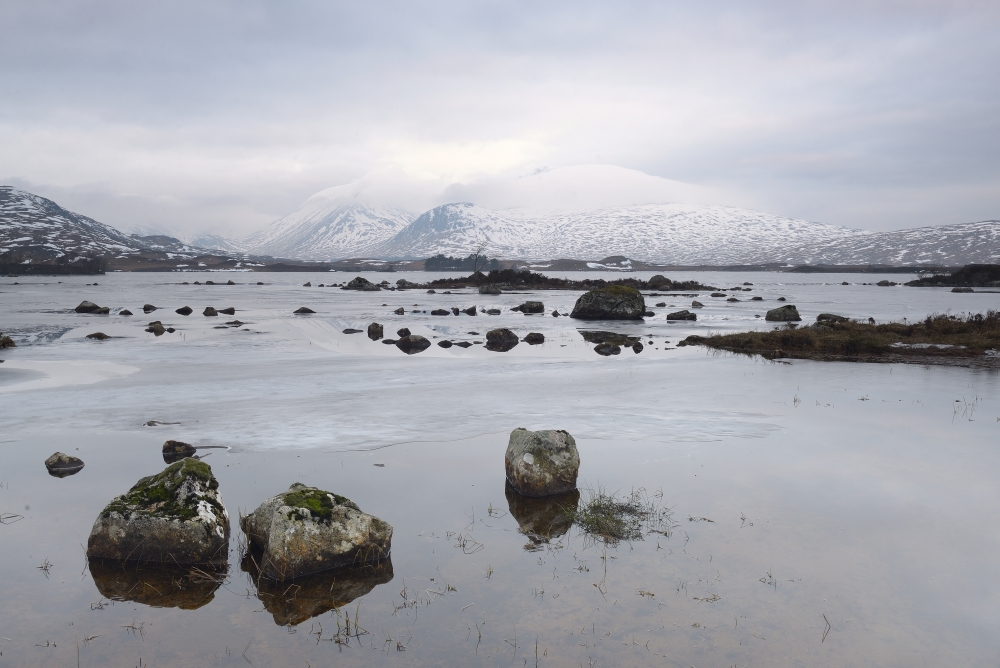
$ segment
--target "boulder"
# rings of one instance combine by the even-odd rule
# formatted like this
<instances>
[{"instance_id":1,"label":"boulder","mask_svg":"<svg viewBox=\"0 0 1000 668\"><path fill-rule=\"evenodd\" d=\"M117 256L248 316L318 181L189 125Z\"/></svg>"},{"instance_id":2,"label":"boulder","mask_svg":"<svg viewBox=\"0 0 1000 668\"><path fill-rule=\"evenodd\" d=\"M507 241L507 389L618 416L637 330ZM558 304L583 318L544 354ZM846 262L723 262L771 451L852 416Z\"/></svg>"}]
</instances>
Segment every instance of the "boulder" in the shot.
<instances>
[{"instance_id":1,"label":"boulder","mask_svg":"<svg viewBox=\"0 0 1000 668\"><path fill-rule=\"evenodd\" d=\"M215 285L214 281L209 280L205 282L205 285Z\"/></svg>"},{"instance_id":2,"label":"boulder","mask_svg":"<svg viewBox=\"0 0 1000 668\"><path fill-rule=\"evenodd\" d=\"M218 312L214 307L208 306L203 312L203 316L210 317L214 317L218 316Z\"/></svg>"},{"instance_id":3,"label":"boulder","mask_svg":"<svg viewBox=\"0 0 1000 668\"><path fill-rule=\"evenodd\" d=\"M451 307L451 311L453 315L458 316L461 312L459 308L457 307Z\"/></svg>"},{"instance_id":4,"label":"boulder","mask_svg":"<svg viewBox=\"0 0 1000 668\"><path fill-rule=\"evenodd\" d=\"M512 311L519 311L525 314L529 314L544 313L544 306L542 302L536 301L527 301L519 305L511 308Z\"/></svg>"},{"instance_id":5,"label":"boulder","mask_svg":"<svg viewBox=\"0 0 1000 668\"><path fill-rule=\"evenodd\" d=\"M738 298L734 297L730 297L725 301L730 302L740 302L740 300Z\"/></svg>"},{"instance_id":6,"label":"boulder","mask_svg":"<svg viewBox=\"0 0 1000 668\"><path fill-rule=\"evenodd\" d=\"M161 322L159 321L154 321L149 323L146 332L153 333L156 337L163 335L166 331Z\"/></svg>"},{"instance_id":7,"label":"boulder","mask_svg":"<svg viewBox=\"0 0 1000 668\"><path fill-rule=\"evenodd\" d=\"M648 283L649 289L660 289L664 288L669 289L672 284L670 280L662 275L655 275L649 279Z\"/></svg>"},{"instance_id":8,"label":"boulder","mask_svg":"<svg viewBox=\"0 0 1000 668\"><path fill-rule=\"evenodd\" d=\"M67 455L61 452L56 452L45 460L44 464L50 475L61 478L76 474L84 467L84 462L80 459L76 457Z\"/></svg>"},{"instance_id":9,"label":"boulder","mask_svg":"<svg viewBox=\"0 0 1000 668\"><path fill-rule=\"evenodd\" d=\"M431 315L436 316L446 316L450 315L450 311L443 309L435 309L431 311Z\"/></svg>"},{"instance_id":10,"label":"boulder","mask_svg":"<svg viewBox=\"0 0 1000 668\"><path fill-rule=\"evenodd\" d=\"M293 314L311 314L315 313L315 311L307 307L303 306L293 312Z\"/></svg>"},{"instance_id":11,"label":"boulder","mask_svg":"<svg viewBox=\"0 0 1000 668\"><path fill-rule=\"evenodd\" d=\"M430 290L427 290L427 294L436 294L436 290L432 289L428 289Z\"/></svg>"},{"instance_id":12,"label":"boulder","mask_svg":"<svg viewBox=\"0 0 1000 668\"><path fill-rule=\"evenodd\" d=\"M524 496L539 497L563 493L576 489L580 459L574 438L564 430L529 431L520 427L511 432L505 455L505 466L507 480L513 489Z\"/></svg>"},{"instance_id":13,"label":"boulder","mask_svg":"<svg viewBox=\"0 0 1000 668\"><path fill-rule=\"evenodd\" d=\"M218 312L220 314L231 315L235 315L235 308L233 307L228 307L223 309L219 309Z\"/></svg>"},{"instance_id":14,"label":"boulder","mask_svg":"<svg viewBox=\"0 0 1000 668\"><path fill-rule=\"evenodd\" d=\"M884 287L898 286L897 282L886 280L881 280L876 283L877 286Z\"/></svg>"},{"instance_id":15,"label":"boulder","mask_svg":"<svg viewBox=\"0 0 1000 668\"><path fill-rule=\"evenodd\" d=\"M144 313L147 314L153 312L159 308L155 306L147 303L148 304L144 304L143 309Z\"/></svg>"},{"instance_id":16,"label":"boulder","mask_svg":"<svg viewBox=\"0 0 1000 668\"><path fill-rule=\"evenodd\" d=\"M119 315L124 316L132 316L133 314L130 310L126 309L124 309L119 312Z\"/></svg>"},{"instance_id":17,"label":"boulder","mask_svg":"<svg viewBox=\"0 0 1000 668\"><path fill-rule=\"evenodd\" d=\"M174 311L178 314L185 316L189 316L194 310L188 306L184 306Z\"/></svg>"},{"instance_id":18,"label":"boulder","mask_svg":"<svg viewBox=\"0 0 1000 668\"><path fill-rule=\"evenodd\" d=\"M409 336L411 333L409 329L407 328L402 328L398 330L397 331L397 336L401 338Z\"/></svg>"},{"instance_id":19,"label":"boulder","mask_svg":"<svg viewBox=\"0 0 1000 668\"><path fill-rule=\"evenodd\" d=\"M470 316L477 316L477 313L476 306L472 306L468 308L461 311L463 313Z\"/></svg>"},{"instance_id":20,"label":"boulder","mask_svg":"<svg viewBox=\"0 0 1000 668\"><path fill-rule=\"evenodd\" d=\"M352 328L346 328L341 332L344 334L351 334L360 333L363 331L358 329Z\"/></svg>"},{"instance_id":21,"label":"boulder","mask_svg":"<svg viewBox=\"0 0 1000 668\"><path fill-rule=\"evenodd\" d=\"M692 302L692 308L703 308L704 304L696 300Z\"/></svg>"},{"instance_id":22,"label":"boulder","mask_svg":"<svg viewBox=\"0 0 1000 668\"><path fill-rule=\"evenodd\" d=\"M94 524L88 542L87 557L168 564L203 563L225 564L227 560L230 526L229 517L218 491L218 482L207 464L192 458L187 458L170 465L158 474L140 479L127 493L112 500L100 514Z\"/></svg>"},{"instance_id":23,"label":"boulder","mask_svg":"<svg viewBox=\"0 0 1000 668\"><path fill-rule=\"evenodd\" d=\"M822 313L817 316L816 321L819 322L835 322L833 323L849 322L850 318L843 316L835 314L827 313Z\"/></svg>"},{"instance_id":24,"label":"boulder","mask_svg":"<svg viewBox=\"0 0 1000 668\"><path fill-rule=\"evenodd\" d=\"M846 281L844 281L840 284L843 285L848 285L850 284Z\"/></svg>"},{"instance_id":25,"label":"boulder","mask_svg":"<svg viewBox=\"0 0 1000 668\"><path fill-rule=\"evenodd\" d=\"M665 302L660 302L656 304L656 307L662 308L667 306Z\"/></svg>"},{"instance_id":26,"label":"boulder","mask_svg":"<svg viewBox=\"0 0 1000 668\"><path fill-rule=\"evenodd\" d=\"M602 343L595 346L594 351L603 356L619 355L621 352L621 348L619 345L610 343Z\"/></svg>"},{"instance_id":27,"label":"boulder","mask_svg":"<svg viewBox=\"0 0 1000 668\"><path fill-rule=\"evenodd\" d=\"M227 281L227 285L235 285L235 282L231 279Z\"/></svg>"},{"instance_id":28,"label":"boulder","mask_svg":"<svg viewBox=\"0 0 1000 668\"><path fill-rule=\"evenodd\" d=\"M162 447L162 456L165 463L170 464L188 457L194 457L196 452L196 448L188 443L174 440L167 440Z\"/></svg>"},{"instance_id":29,"label":"boulder","mask_svg":"<svg viewBox=\"0 0 1000 668\"><path fill-rule=\"evenodd\" d=\"M498 295L503 294L501 290L498 286L491 284L486 285L481 285L479 288L479 294L492 295Z\"/></svg>"},{"instance_id":30,"label":"boulder","mask_svg":"<svg viewBox=\"0 0 1000 668\"><path fill-rule=\"evenodd\" d=\"M389 558L393 528L383 520L362 512L356 504L344 497L295 482L288 491L267 500L252 513L241 518L240 525L252 550L259 552L258 566L262 575L273 580L282 581L345 566L359 566Z\"/></svg>"},{"instance_id":31,"label":"boulder","mask_svg":"<svg viewBox=\"0 0 1000 668\"><path fill-rule=\"evenodd\" d=\"M312 286L311 282L307 282L303 284L303 287L312 287Z\"/></svg>"},{"instance_id":32,"label":"boulder","mask_svg":"<svg viewBox=\"0 0 1000 668\"><path fill-rule=\"evenodd\" d=\"M472 346L473 345L471 342L465 341L459 341L461 342L456 342L454 345L458 347L467 348Z\"/></svg>"},{"instance_id":33,"label":"boulder","mask_svg":"<svg viewBox=\"0 0 1000 668\"><path fill-rule=\"evenodd\" d=\"M751 301L763 301L763 298L759 296L755 296L751 298Z\"/></svg>"},{"instance_id":34,"label":"boulder","mask_svg":"<svg viewBox=\"0 0 1000 668\"><path fill-rule=\"evenodd\" d=\"M16 347L15 343L11 337L7 336L0 332L0 349Z\"/></svg>"},{"instance_id":35,"label":"boulder","mask_svg":"<svg viewBox=\"0 0 1000 668\"><path fill-rule=\"evenodd\" d=\"M260 281L259 281L255 284L260 285L264 285L264 283Z\"/></svg>"},{"instance_id":36,"label":"boulder","mask_svg":"<svg viewBox=\"0 0 1000 668\"><path fill-rule=\"evenodd\" d=\"M394 314L399 315L404 315L405 311L403 307L400 307L394 310Z\"/></svg>"},{"instance_id":37,"label":"boulder","mask_svg":"<svg viewBox=\"0 0 1000 668\"><path fill-rule=\"evenodd\" d=\"M710 296L714 298L719 298L728 296L724 293L718 292L712 292Z\"/></svg>"},{"instance_id":38,"label":"boulder","mask_svg":"<svg viewBox=\"0 0 1000 668\"><path fill-rule=\"evenodd\" d=\"M367 335L372 341L376 341L382 339L384 334L384 329L382 324L372 322L367 329Z\"/></svg>"},{"instance_id":39,"label":"boulder","mask_svg":"<svg viewBox=\"0 0 1000 668\"><path fill-rule=\"evenodd\" d=\"M102 332L97 332L86 335L86 338L94 340L98 340L102 341L111 338L110 336Z\"/></svg>"},{"instance_id":40,"label":"boulder","mask_svg":"<svg viewBox=\"0 0 1000 668\"><path fill-rule=\"evenodd\" d=\"M74 309L78 313L94 313L100 310L102 308L95 303L88 301L84 300Z\"/></svg>"},{"instance_id":41,"label":"boulder","mask_svg":"<svg viewBox=\"0 0 1000 668\"><path fill-rule=\"evenodd\" d=\"M666 320L674 320L693 321L697 320L697 315L687 310L682 310L677 312L671 313L666 316Z\"/></svg>"},{"instance_id":42,"label":"boulder","mask_svg":"<svg viewBox=\"0 0 1000 668\"><path fill-rule=\"evenodd\" d=\"M746 286L753 286L753 283L749 282L744 282L743 285Z\"/></svg>"},{"instance_id":43,"label":"boulder","mask_svg":"<svg viewBox=\"0 0 1000 668\"><path fill-rule=\"evenodd\" d=\"M635 342L637 343L633 344L632 349L634 353L638 354L642 352L644 348L643 344L640 342Z\"/></svg>"},{"instance_id":44,"label":"boulder","mask_svg":"<svg viewBox=\"0 0 1000 668\"><path fill-rule=\"evenodd\" d=\"M553 318L554 317L559 317L560 315L558 311L554 309L551 314Z\"/></svg>"},{"instance_id":45,"label":"boulder","mask_svg":"<svg viewBox=\"0 0 1000 668\"><path fill-rule=\"evenodd\" d=\"M646 311L644 299L638 290L626 286L612 285L590 291L581 296L576 303L569 317L581 319L641 319Z\"/></svg>"},{"instance_id":46,"label":"boulder","mask_svg":"<svg viewBox=\"0 0 1000 668\"><path fill-rule=\"evenodd\" d=\"M366 279L359 276L349 282L340 289L345 290L372 291L377 291L381 290L380 286L372 283Z\"/></svg>"},{"instance_id":47,"label":"boulder","mask_svg":"<svg viewBox=\"0 0 1000 668\"><path fill-rule=\"evenodd\" d=\"M431 344L429 340L420 335L410 334L410 335L402 337L396 341L396 345L399 349L407 354L415 354L427 349Z\"/></svg>"},{"instance_id":48,"label":"boulder","mask_svg":"<svg viewBox=\"0 0 1000 668\"><path fill-rule=\"evenodd\" d=\"M782 322L795 322L803 320L794 305L787 305L766 311L765 321Z\"/></svg>"},{"instance_id":49,"label":"boulder","mask_svg":"<svg viewBox=\"0 0 1000 668\"><path fill-rule=\"evenodd\" d=\"M950 291L953 293L972 293L974 292L973 288L969 287L955 287Z\"/></svg>"},{"instance_id":50,"label":"boulder","mask_svg":"<svg viewBox=\"0 0 1000 668\"><path fill-rule=\"evenodd\" d=\"M499 309L494 308L486 311L487 315L499 315L501 314L501 310Z\"/></svg>"},{"instance_id":51,"label":"boulder","mask_svg":"<svg viewBox=\"0 0 1000 668\"><path fill-rule=\"evenodd\" d=\"M487 332L486 337L487 340L486 349L497 352L507 352L518 344L519 340L517 336L510 329L504 328L498 328Z\"/></svg>"},{"instance_id":52,"label":"boulder","mask_svg":"<svg viewBox=\"0 0 1000 668\"><path fill-rule=\"evenodd\" d=\"M776 300L780 302L785 302L786 300L786 298L784 297L780 297Z\"/></svg>"},{"instance_id":53,"label":"boulder","mask_svg":"<svg viewBox=\"0 0 1000 668\"><path fill-rule=\"evenodd\" d=\"M442 348L446 349L452 347L452 342L448 340L441 340L443 341L439 341L437 345Z\"/></svg>"},{"instance_id":54,"label":"boulder","mask_svg":"<svg viewBox=\"0 0 1000 668\"><path fill-rule=\"evenodd\" d=\"M423 287L421 284L415 283L409 281L405 279L398 279L396 283L397 289L401 290L419 288Z\"/></svg>"},{"instance_id":55,"label":"boulder","mask_svg":"<svg viewBox=\"0 0 1000 668\"><path fill-rule=\"evenodd\" d=\"M536 332L532 332L525 336L526 337L522 340L530 345L536 345L544 343L545 339L544 334Z\"/></svg>"}]
</instances>

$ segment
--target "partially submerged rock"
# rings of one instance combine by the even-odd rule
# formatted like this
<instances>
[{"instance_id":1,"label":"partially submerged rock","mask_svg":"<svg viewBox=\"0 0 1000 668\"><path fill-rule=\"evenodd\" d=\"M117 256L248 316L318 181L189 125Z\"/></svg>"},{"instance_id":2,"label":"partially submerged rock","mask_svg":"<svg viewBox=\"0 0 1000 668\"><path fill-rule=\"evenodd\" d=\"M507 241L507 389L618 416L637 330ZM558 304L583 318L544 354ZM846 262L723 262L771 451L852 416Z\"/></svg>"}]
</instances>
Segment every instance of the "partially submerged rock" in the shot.
<instances>
[{"instance_id":1,"label":"partially submerged rock","mask_svg":"<svg viewBox=\"0 0 1000 668\"><path fill-rule=\"evenodd\" d=\"M692 308L703 308L704 304L696 300L692 302Z\"/></svg>"},{"instance_id":2,"label":"partially submerged rock","mask_svg":"<svg viewBox=\"0 0 1000 668\"><path fill-rule=\"evenodd\" d=\"M219 309L218 312L220 314L231 315L235 315L235 311L236 311L234 307L228 307L223 309Z\"/></svg>"},{"instance_id":3,"label":"partially submerged rock","mask_svg":"<svg viewBox=\"0 0 1000 668\"><path fill-rule=\"evenodd\" d=\"M203 312L203 316L210 317L214 317L218 316L218 311L214 307L208 306Z\"/></svg>"},{"instance_id":4,"label":"partially submerged rock","mask_svg":"<svg viewBox=\"0 0 1000 668\"><path fill-rule=\"evenodd\" d=\"M519 427L511 433L505 456L506 479L517 492L526 496L537 497L563 493L575 489L580 465L580 459L574 438L564 430L552 430L530 431Z\"/></svg>"},{"instance_id":5,"label":"partially submerged rock","mask_svg":"<svg viewBox=\"0 0 1000 668\"><path fill-rule=\"evenodd\" d=\"M431 315L436 316L446 316L450 315L450 311L446 309L435 309L431 311Z\"/></svg>"},{"instance_id":6,"label":"partially submerged rock","mask_svg":"<svg viewBox=\"0 0 1000 668\"><path fill-rule=\"evenodd\" d=\"M111 338L110 336L102 332L95 332L90 334L86 335L86 338L94 340L98 340L102 341Z\"/></svg>"},{"instance_id":7,"label":"partially submerged rock","mask_svg":"<svg viewBox=\"0 0 1000 668\"><path fill-rule=\"evenodd\" d=\"M537 301L527 301L519 305L511 308L512 311L519 311L525 314L529 314L544 313L544 306L543 302Z\"/></svg>"},{"instance_id":8,"label":"partially submerged rock","mask_svg":"<svg viewBox=\"0 0 1000 668\"><path fill-rule=\"evenodd\" d=\"M174 312L183 316L189 316L193 311L192 307L186 306L176 309Z\"/></svg>"},{"instance_id":9,"label":"partially submerged rock","mask_svg":"<svg viewBox=\"0 0 1000 668\"><path fill-rule=\"evenodd\" d=\"M159 308L151 304L147 303L148 304L144 304L143 309L144 313L147 314L152 312L158 309Z\"/></svg>"},{"instance_id":10,"label":"partially submerged rock","mask_svg":"<svg viewBox=\"0 0 1000 668\"><path fill-rule=\"evenodd\" d=\"M445 349L449 348L453 346L452 342L448 340L443 340L438 342L438 346Z\"/></svg>"},{"instance_id":11,"label":"partially submerged rock","mask_svg":"<svg viewBox=\"0 0 1000 668\"><path fill-rule=\"evenodd\" d=\"M282 581L345 566L357 566L382 560L389 557L393 530L389 524L380 519L362 512L356 504L344 497L295 482L287 491L267 500L251 514L241 518L240 525L247 537L252 550L258 551L260 558L257 565L262 575L270 579Z\"/></svg>"},{"instance_id":12,"label":"partially submerged rock","mask_svg":"<svg viewBox=\"0 0 1000 668\"><path fill-rule=\"evenodd\" d=\"M498 286L491 284L484 284L479 287L479 294L494 295L498 295L503 294L501 290Z\"/></svg>"},{"instance_id":13,"label":"partially submerged rock","mask_svg":"<svg viewBox=\"0 0 1000 668\"><path fill-rule=\"evenodd\" d=\"M969 287L955 287L950 291L953 293L972 293L974 292L973 288Z\"/></svg>"},{"instance_id":14,"label":"partially submerged rock","mask_svg":"<svg viewBox=\"0 0 1000 668\"><path fill-rule=\"evenodd\" d=\"M0 349L16 347L15 343L11 337L7 336L0 332Z\"/></svg>"},{"instance_id":15,"label":"partially submerged rock","mask_svg":"<svg viewBox=\"0 0 1000 668\"><path fill-rule=\"evenodd\" d=\"M618 345L610 343L602 343L595 346L594 351L600 355L605 356L619 355L621 352L621 347Z\"/></svg>"},{"instance_id":16,"label":"partially submerged rock","mask_svg":"<svg viewBox=\"0 0 1000 668\"><path fill-rule=\"evenodd\" d=\"M384 329L382 324L372 322L367 329L367 334L369 338L373 341L379 340L383 338L383 331Z\"/></svg>"},{"instance_id":17,"label":"partially submerged rock","mask_svg":"<svg viewBox=\"0 0 1000 668\"><path fill-rule=\"evenodd\" d=\"M130 310L126 309L122 309L118 314L122 316L132 316L133 314Z\"/></svg>"},{"instance_id":18,"label":"partially submerged rock","mask_svg":"<svg viewBox=\"0 0 1000 668\"><path fill-rule=\"evenodd\" d=\"M315 313L315 311L307 307L303 306L293 312L293 314L311 314Z\"/></svg>"},{"instance_id":19,"label":"partially submerged rock","mask_svg":"<svg viewBox=\"0 0 1000 668\"><path fill-rule=\"evenodd\" d=\"M677 312L671 313L666 316L666 320L689 321L697 321L697 315L687 310L682 310Z\"/></svg>"},{"instance_id":20,"label":"partially submerged rock","mask_svg":"<svg viewBox=\"0 0 1000 668\"><path fill-rule=\"evenodd\" d=\"M497 352L507 352L518 344L519 340L517 335L507 328L498 328L487 332L486 337L487 340L486 349Z\"/></svg>"},{"instance_id":21,"label":"partially submerged rock","mask_svg":"<svg viewBox=\"0 0 1000 668\"><path fill-rule=\"evenodd\" d=\"M530 345L538 345L544 343L545 339L544 334L536 332L531 332L522 340Z\"/></svg>"},{"instance_id":22,"label":"partially submerged rock","mask_svg":"<svg viewBox=\"0 0 1000 668\"><path fill-rule=\"evenodd\" d=\"M377 291L381 290L380 286L372 283L366 279L359 276L349 282L340 289L345 290L372 291Z\"/></svg>"},{"instance_id":23,"label":"partially submerged rock","mask_svg":"<svg viewBox=\"0 0 1000 668\"><path fill-rule=\"evenodd\" d=\"M397 336L403 338L401 337L406 337L410 335L411 333L409 329L404 327L398 330L397 331Z\"/></svg>"},{"instance_id":24,"label":"partially submerged rock","mask_svg":"<svg viewBox=\"0 0 1000 668\"><path fill-rule=\"evenodd\" d=\"M399 315L403 315L405 314L405 310L403 307L399 307L393 311L394 314Z\"/></svg>"},{"instance_id":25,"label":"partially submerged rock","mask_svg":"<svg viewBox=\"0 0 1000 668\"><path fill-rule=\"evenodd\" d=\"M78 473L85 465L82 460L74 456L67 455L61 452L56 452L48 458L44 462L49 474L55 477L66 477Z\"/></svg>"},{"instance_id":26,"label":"partially submerged rock","mask_svg":"<svg viewBox=\"0 0 1000 668\"><path fill-rule=\"evenodd\" d=\"M97 313L103 309L95 303L85 300L84 299L75 309L75 313Z\"/></svg>"},{"instance_id":27,"label":"partially submerged rock","mask_svg":"<svg viewBox=\"0 0 1000 668\"><path fill-rule=\"evenodd\" d=\"M170 465L158 474L140 479L127 493L112 500L97 518L88 541L87 556L162 564L207 563L225 564L227 560L230 526L229 517L218 491L218 483L208 465L192 458L187 458Z\"/></svg>"},{"instance_id":28,"label":"partially submerged rock","mask_svg":"<svg viewBox=\"0 0 1000 668\"><path fill-rule=\"evenodd\" d=\"M194 457L196 453L196 448L188 443L174 440L167 440L162 447L162 455L165 463L170 464L188 457Z\"/></svg>"},{"instance_id":29,"label":"partially submerged rock","mask_svg":"<svg viewBox=\"0 0 1000 668\"><path fill-rule=\"evenodd\" d=\"M154 321L149 323L145 332L152 333L156 336L162 336L166 331L166 330L160 321Z\"/></svg>"},{"instance_id":30,"label":"partially submerged rock","mask_svg":"<svg viewBox=\"0 0 1000 668\"><path fill-rule=\"evenodd\" d=\"M402 337L396 341L395 345L402 351L408 354L415 354L427 349L431 344L429 340L422 336L414 334Z\"/></svg>"},{"instance_id":31,"label":"partially submerged rock","mask_svg":"<svg viewBox=\"0 0 1000 668\"><path fill-rule=\"evenodd\" d=\"M576 303L569 317L583 319L641 319L646 311L644 299L639 291L630 287L618 285L609 285L586 293L579 298Z\"/></svg>"},{"instance_id":32,"label":"partially submerged rock","mask_svg":"<svg viewBox=\"0 0 1000 668\"><path fill-rule=\"evenodd\" d=\"M850 318L843 316L835 314L827 313L822 313L817 316L816 321L819 322L833 322L837 323L844 322L849 322Z\"/></svg>"},{"instance_id":33,"label":"partially submerged rock","mask_svg":"<svg viewBox=\"0 0 1000 668\"><path fill-rule=\"evenodd\" d=\"M766 321L783 322L796 322L802 320L795 306L790 304L767 311L765 318Z\"/></svg>"}]
</instances>

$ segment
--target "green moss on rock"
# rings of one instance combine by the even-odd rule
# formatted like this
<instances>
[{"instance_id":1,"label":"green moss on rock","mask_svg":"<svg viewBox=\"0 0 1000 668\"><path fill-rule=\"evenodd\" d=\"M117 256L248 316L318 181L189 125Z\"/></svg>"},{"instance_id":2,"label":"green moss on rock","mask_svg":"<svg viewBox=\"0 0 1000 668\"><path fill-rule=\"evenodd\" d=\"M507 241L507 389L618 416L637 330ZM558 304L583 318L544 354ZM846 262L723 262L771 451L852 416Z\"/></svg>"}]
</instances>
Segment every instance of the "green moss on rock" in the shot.
<instances>
[{"instance_id":1,"label":"green moss on rock","mask_svg":"<svg viewBox=\"0 0 1000 668\"><path fill-rule=\"evenodd\" d=\"M218 490L218 482L212 473L210 466L194 458L187 458L170 465L159 474L142 478L125 494L112 501L105 509L102 515L106 518L115 513L125 516L135 512L153 514L157 516L181 519L192 519L198 515L198 502L205 502L212 506L217 515L224 512L224 508L213 499L192 494L184 495L178 494L178 490L189 477L199 480L212 490Z\"/></svg>"}]
</instances>

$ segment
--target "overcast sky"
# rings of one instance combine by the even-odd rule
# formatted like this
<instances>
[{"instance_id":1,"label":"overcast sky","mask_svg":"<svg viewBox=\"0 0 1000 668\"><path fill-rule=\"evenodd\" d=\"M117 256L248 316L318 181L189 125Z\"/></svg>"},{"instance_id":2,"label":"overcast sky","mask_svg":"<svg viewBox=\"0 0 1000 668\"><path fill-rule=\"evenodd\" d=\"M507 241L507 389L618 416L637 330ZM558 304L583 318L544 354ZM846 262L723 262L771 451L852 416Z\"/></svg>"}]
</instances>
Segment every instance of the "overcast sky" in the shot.
<instances>
[{"instance_id":1,"label":"overcast sky","mask_svg":"<svg viewBox=\"0 0 1000 668\"><path fill-rule=\"evenodd\" d=\"M545 167L607 163L711 189L720 202L808 220L876 230L1000 218L1000 3L995 0L714 2L411 2L106 1L0 0L0 183L19 186L115 226L244 234L288 213L314 192L381 172L430 183L477 184Z\"/></svg>"}]
</instances>

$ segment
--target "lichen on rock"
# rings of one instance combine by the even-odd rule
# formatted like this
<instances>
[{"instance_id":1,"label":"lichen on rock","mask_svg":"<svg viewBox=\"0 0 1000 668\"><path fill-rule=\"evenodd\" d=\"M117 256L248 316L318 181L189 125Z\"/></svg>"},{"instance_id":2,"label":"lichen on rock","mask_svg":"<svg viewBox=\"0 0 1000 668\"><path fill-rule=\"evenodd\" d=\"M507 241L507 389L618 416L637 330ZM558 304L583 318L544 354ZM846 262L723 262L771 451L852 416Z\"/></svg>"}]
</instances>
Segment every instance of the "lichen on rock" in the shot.
<instances>
[{"instance_id":1,"label":"lichen on rock","mask_svg":"<svg viewBox=\"0 0 1000 668\"><path fill-rule=\"evenodd\" d=\"M167 563L223 563L227 560L230 520L218 490L218 482L207 464L191 458L186 458L167 467L161 473L140 479L126 494L116 497L105 507L94 524L88 543L87 553L89 557Z\"/></svg>"},{"instance_id":2,"label":"lichen on rock","mask_svg":"<svg viewBox=\"0 0 1000 668\"><path fill-rule=\"evenodd\" d=\"M640 292L634 288L621 285L609 285L604 287L587 292L578 299L569 317L581 319L641 319L646 312L644 299Z\"/></svg>"},{"instance_id":3,"label":"lichen on rock","mask_svg":"<svg viewBox=\"0 0 1000 668\"><path fill-rule=\"evenodd\" d=\"M345 497L296 482L285 492L267 500L251 514L241 518L240 526L247 536L252 556L257 560L257 567L264 576L276 580L287 580L331 569L381 561L389 556L393 529L389 524L360 510L356 504Z\"/></svg>"},{"instance_id":4,"label":"lichen on rock","mask_svg":"<svg viewBox=\"0 0 1000 668\"><path fill-rule=\"evenodd\" d=\"M507 480L516 491L526 496L537 497L562 493L575 489L580 465L580 459L574 438L564 430L551 430L529 431L519 427L511 432L505 456L505 465Z\"/></svg>"}]
</instances>

